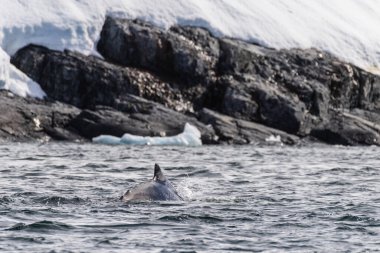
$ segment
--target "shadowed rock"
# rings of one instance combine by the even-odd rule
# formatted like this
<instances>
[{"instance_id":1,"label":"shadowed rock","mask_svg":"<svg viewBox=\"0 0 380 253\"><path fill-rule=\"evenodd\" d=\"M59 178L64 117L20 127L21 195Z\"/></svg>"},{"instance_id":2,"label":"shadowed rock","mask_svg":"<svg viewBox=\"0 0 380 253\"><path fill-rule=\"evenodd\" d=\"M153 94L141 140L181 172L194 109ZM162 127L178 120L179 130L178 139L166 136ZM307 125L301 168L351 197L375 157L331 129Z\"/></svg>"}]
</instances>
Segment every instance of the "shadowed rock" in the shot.
<instances>
[{"instance_id":1,"label":"shadowed rock","mask_svg":"<svg viewBox=\"0 0 380 253\"><path fill-rule=\"evenodd\" d=\"M219 49L218 40L211 36L209 32L201 28L176 26L171 28L169 31L165 31L148 23L142 22L138 20L118 19L107 17L101 33L100 39L97 45L98 51L109 61L126 66L131 66L150 70L161 76L169 76L185 83L193 85L202 82L208 82L208 78L214 75L214 69L216 65L219 54Z\"/></svg>"},{"instance_id":2,"label":"shadowed rock","mask_svg":"<svg viewBox=\"0 0 380 253\"><path fill-rule=\"evenodd\" d=\"M74 131L69 125L71 120L77 116L80 112L80 110L72 106L56 102L51 102L43 101L31 98L23 98L12 94L7 91L0 91L0 108L1 112L0 119L0 139L8 141L29 141L38 139L39 140L45 141L49 139L60 140L69 140L71 141L84 139Z\"/></svg>"},{"instance_id":3,"label":"shadowed rock","mask_svg":"<svg viewBox=\"0 0 380 253\"><path fill-rule=\"evenodd\" d=\"M216 133L219 137L219 141L231 144L252 144L265 143L267 138L271 136L280 136L281 140L284 144L293 145L299 143L300 140L297 136L288 134L285 132L267 127L256 123L237 119L224 115L218 113L208 109L203 109L200 113L199 118L203 123L213 125Z\"/></svg>"},{"instance_id":4,"label":"shadowed rock","mask_svg":"<svg viewBox=\"0 0 380 253\"><path fill-rule=\"evenodd\" d=\"M335 112L337 116L333 118L326 124L316 128L312 130L310 134L315 137L325 142L330 144L353 145L380 145L380 126L378 122L372 122L347 112Z\"/></svg>"}]
</instances>

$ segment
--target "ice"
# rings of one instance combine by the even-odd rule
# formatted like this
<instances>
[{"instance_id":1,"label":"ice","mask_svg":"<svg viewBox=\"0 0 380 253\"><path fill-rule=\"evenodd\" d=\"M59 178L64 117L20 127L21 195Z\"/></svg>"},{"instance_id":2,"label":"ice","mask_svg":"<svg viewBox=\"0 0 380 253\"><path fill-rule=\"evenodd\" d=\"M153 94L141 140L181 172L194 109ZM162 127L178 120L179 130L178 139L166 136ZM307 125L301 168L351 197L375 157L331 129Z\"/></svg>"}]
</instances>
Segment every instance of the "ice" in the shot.
<instances>
[{"instance_id":1,"label":"ice","mask_svg":"<svg viewBox=\"0 0 380 253\"><path fill-rule=\"evenodd\" d=\"M129 145L162 145L185 146L201 146L202 144L200 131L194 126L186 122L183 132L175 136L163 137L137 136L137 135L125 134L120 138L114 136L106 135L101 135L92 139L94 143L106 144L110 144L114 145L118 144Z\"/></svg>"},{"instance_id":2,"label":"ice","mask_svg":"<svg viewBox=\"0 0 380 253\"><path fill-rule=\"evenodd\" d=\"M271 135L265 139L266 142L273 143L281 143L281 136L279 135Z\"/></svg>"},{"instance_id":3,"label":"ice","mask_svg":"<svg viewBox=\"0 0 380 253\"><path fill-rule=\"evenodd\" d=\"M121 141L121 138L109 135L101 135L97 137L95 137L91 140L95 143L105 144L110 145L114 145L121 144L120 139Z\"/></svg>"},{"instance_id":4,"label":"ice","mask_svg":"<svg viewBox=\"0 0 380 253\"><path fill-rule=\"evenodd\" d=\"M129 18L138 18L148 21L166 29L175 24L199 26L209 29L214 35L231 37L256 42L275 48L316 48L330 52L365 69L380 73L380 0L326 0L310 1L288 0L166 0L72 0L0 0L0 86L22 96L44 97L44 93L38 85L10 64L9 59L20 48L30 43L43 45L56 50L70 49L86 54L97 54L95 48L101 28L107 15Z\"/></svg>"}]
</instances>

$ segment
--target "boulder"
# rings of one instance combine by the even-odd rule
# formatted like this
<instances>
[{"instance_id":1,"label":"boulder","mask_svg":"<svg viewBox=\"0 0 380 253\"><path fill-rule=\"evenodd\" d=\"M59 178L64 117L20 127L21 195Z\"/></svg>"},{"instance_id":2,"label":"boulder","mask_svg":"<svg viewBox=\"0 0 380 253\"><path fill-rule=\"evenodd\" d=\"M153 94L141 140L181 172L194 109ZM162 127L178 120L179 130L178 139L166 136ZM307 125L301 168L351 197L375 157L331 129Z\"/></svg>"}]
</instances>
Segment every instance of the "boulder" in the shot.
<instances>
[{"instance_id":1,"label":"boulder","mask_svg":"<svg viewBox=\"0 0 380 253\"><path fill-rule=\"evenodd\" d=\"M305 117L305 105L296 95L284 92L279 87L274 85L259 78L259 79L249 75L243 75L235 78L224 77L219 79L218 85L225 91L222 101L212 107L221 112L235 118L259 123L297 135Z\"/></svg>"},{"instance_id":2,"label":"boulder","mask_svg":"<svg viewBox=\"0 0 380 253\"><path fill-rule=\"evenodd\" d=\"M325 125L316 128L311 131L310 135L315 137L329 144L350 145L380 145L380 125L370 121L364 119L354 115L348 112L335 112L336 116L332 118Z\"/></svg>"},{"instance_id":3,"label":"boulder","mask_svg":"<svg viewBox=\"0 0 380 253\"><path fill-rule=\"evenodd\" d=\"M163 76L169 76L174 79L179 80L179 84L194 85L200 82L209 82L209 80L214 74L214 70L219 54L219 49L218 40L212 36L207 30L201 28L191 27L182 27L178 26L172 27L169 31L165 31L148 23L137 20L121 19L111 17L107 17L103 27L99 41L97 45L98 50L106 60L122 65L146 69L152 71L158 75Z\"/></svg>"},{"instance_id":4,"label":"boulder","mask_svg":"<svg viewBox=\"0 0 380 253\"><path fill-rule=\"evenodd\" d=\"M266 143L270 136L280 136L282 142L289 145L293 145L299 143L300 141L299 137L287 133L279 130L267 127L263 125L248 121L236 119L205 108L200 111L199 116L199 120L206 124L209 124L213 126L216 134L218 135L218 140L223 143L234 144L251 144Z\"/></svg>"}]
</instances>

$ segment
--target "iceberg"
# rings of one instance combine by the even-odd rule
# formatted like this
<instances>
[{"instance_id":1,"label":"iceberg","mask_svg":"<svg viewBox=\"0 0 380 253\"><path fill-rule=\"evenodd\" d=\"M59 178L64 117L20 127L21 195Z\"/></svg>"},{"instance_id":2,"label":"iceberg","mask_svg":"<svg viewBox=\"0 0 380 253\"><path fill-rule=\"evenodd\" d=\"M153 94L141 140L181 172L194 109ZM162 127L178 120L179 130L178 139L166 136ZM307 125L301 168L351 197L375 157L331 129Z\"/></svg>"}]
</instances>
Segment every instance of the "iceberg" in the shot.
<instances>
[{"instance_id":1,"label":"iceberg","mask_svg":"<svg viewBox=\"0 0 380 253\"><path fill-rule=\"evenodd\" d=\"M164 137L158 137L142 136L134 135L126 133L121 138L109 135L101 135L92 139L94 143L113 145L162 145L185 146L201 146L202 144L200 131L194 126L186 122L183 132L179 134L174 136Z\"/></svg>"}]
</instances>

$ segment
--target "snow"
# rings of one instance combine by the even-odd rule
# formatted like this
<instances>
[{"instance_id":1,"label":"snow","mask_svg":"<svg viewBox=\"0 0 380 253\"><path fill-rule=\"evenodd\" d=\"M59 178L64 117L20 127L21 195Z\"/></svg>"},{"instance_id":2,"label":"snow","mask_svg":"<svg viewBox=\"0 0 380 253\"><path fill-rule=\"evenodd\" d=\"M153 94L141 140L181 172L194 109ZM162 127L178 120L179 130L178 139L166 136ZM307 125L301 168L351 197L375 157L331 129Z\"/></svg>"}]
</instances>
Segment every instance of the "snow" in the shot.
<instances>
[{"instance_id":1,"label":"snow","mask_svg":"<svg viewBox=\"0 0 380 253\"><path fill-rule=\"evenodd\" d=\"M328 51L344 59L368 70L380 73L380 13L380 0L325 0L311 1L289 0L166 0L14 0L0 0L0 88L4 88L22 96L29 95L43 98L44 94L38 85L10 65L9 58L20 48L30 43L40 44L56 50L71 49L87 54L96 54L95 46L106 15L111 15L129 18L140 18L151 22L166 29L174 24L193 25L209 28L216 36L227 36L260 43L275 48L290 48L294 47L305 48L313 47Z\"/></svg>"},{"instance_id":2,"label":"snow","mask_svg":"<svg viewBox=\"0 0 380 253\"><path fill-rule=\"evenodd\" d=\"M140 136L128 134L124 134L121 138L109 135L101 135L92 139L94 143L113 145L123 144L124 145L158 145L193 146L202 146L201 138L201 134L199 130L194 126L186 122L183 132L175 136L165 137L160 137Z\"/></svg>"},{"instance_id":3,"label":"snow","mask_svg":"<svg viewBox=\"0 0 380 253\"><path fill-rule=\"evenodd\" d=\"M38 98L42 98L46 95L39 85L29 78L23 73L14 66L9 63L11 57L7 54L0 47L0 88L9 90L14 93L24 97L30 95Z\"/></svg>"}]
</instances>

